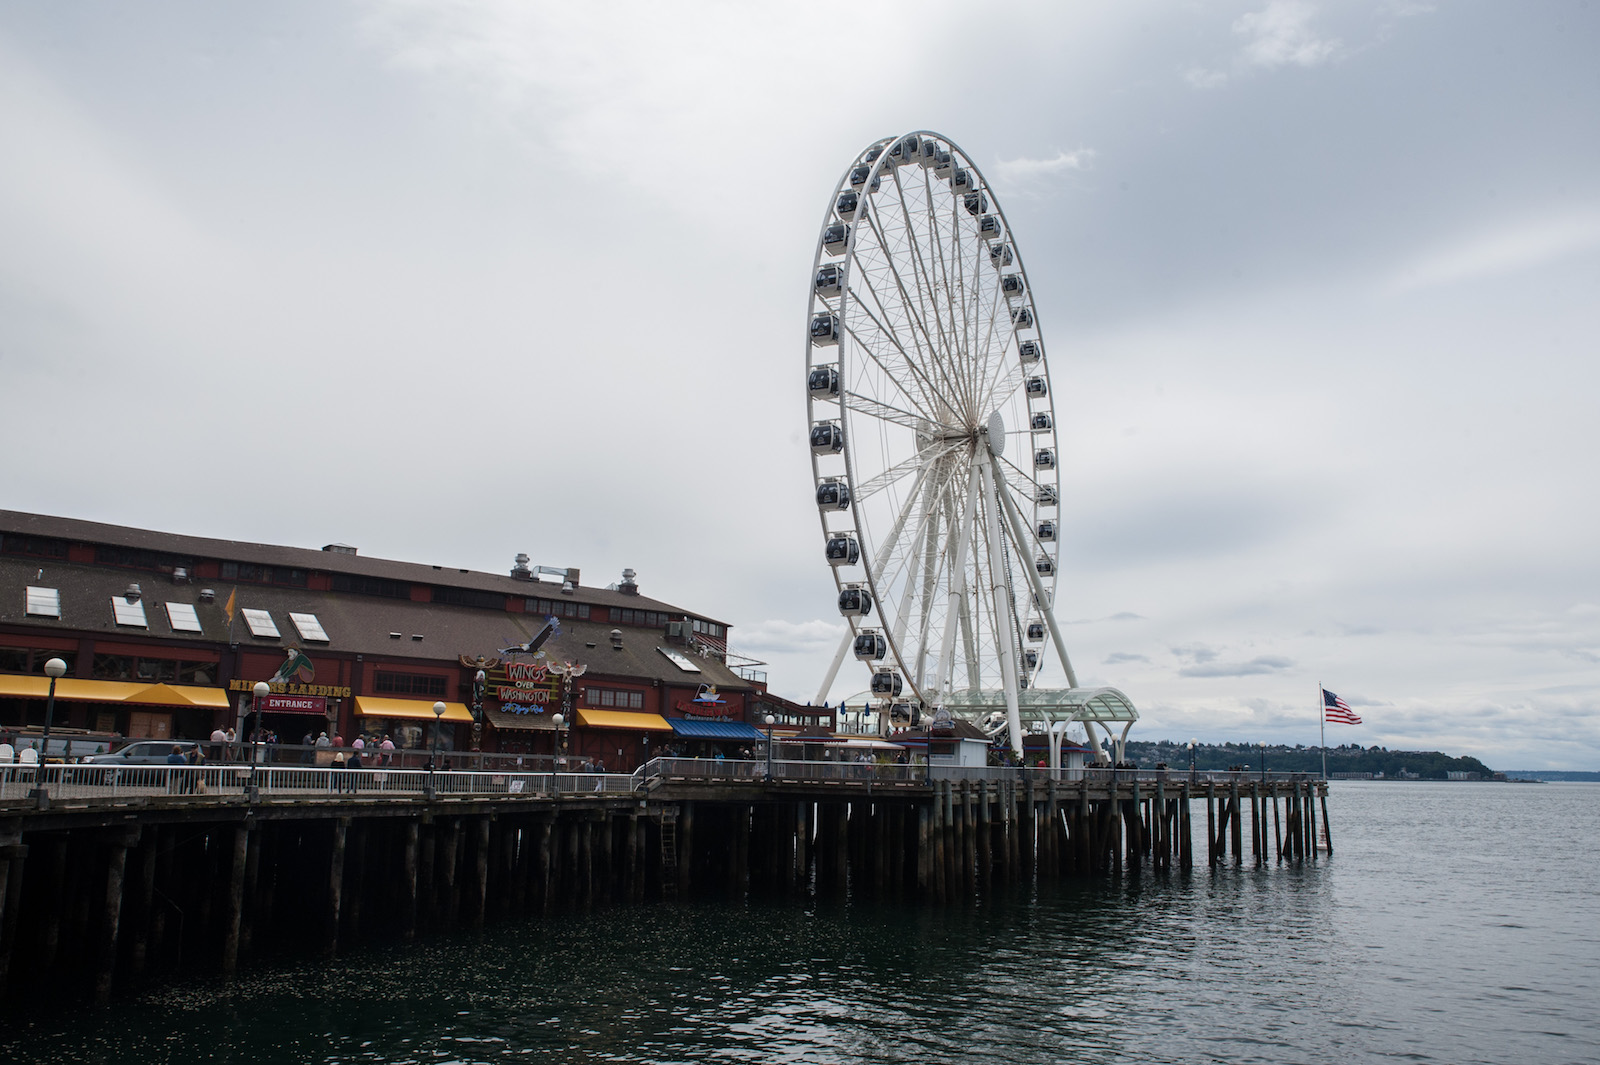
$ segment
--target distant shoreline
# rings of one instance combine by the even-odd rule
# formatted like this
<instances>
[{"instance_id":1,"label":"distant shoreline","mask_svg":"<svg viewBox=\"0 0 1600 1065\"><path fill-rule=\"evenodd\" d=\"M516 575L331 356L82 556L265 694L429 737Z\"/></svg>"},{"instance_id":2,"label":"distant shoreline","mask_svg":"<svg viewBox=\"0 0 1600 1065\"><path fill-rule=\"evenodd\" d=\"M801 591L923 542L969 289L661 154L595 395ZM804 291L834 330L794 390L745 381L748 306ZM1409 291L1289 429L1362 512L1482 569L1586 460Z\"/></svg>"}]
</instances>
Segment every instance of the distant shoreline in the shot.
<instances>
[{"instance_id":1,"label":"distant shoreline","mask_svg":"<svg viewBox=\"0 0 1600 1065\"><path fill-rule=\"evenodd\" d=\"M1587 782L1600 783L1600 772L1594 771L1517 770L1505 770L1505 775L1508 780L1534 780L1554 782Z\"/></svg>"}]
</instances>

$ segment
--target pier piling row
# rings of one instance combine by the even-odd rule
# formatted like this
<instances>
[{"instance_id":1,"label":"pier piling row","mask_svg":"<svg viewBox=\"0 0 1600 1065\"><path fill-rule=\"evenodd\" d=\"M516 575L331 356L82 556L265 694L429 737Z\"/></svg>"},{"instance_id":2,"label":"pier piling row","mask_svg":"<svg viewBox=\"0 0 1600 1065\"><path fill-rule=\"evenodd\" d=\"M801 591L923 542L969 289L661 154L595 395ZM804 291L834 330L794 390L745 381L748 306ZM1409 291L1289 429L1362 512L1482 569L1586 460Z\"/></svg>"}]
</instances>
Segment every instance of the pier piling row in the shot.
<instances>
[{"instance_id":1,"label":"pier piling row","mask_svg":"<svg viewBox=\"0 0 1600 1065\"><path fill-rule=\"evenodd\" d=\"M1257 868L1312 860L1331 851L1325 785L1316 781L1112 783L1029 779L810 784L714 781L666 783L632 794L314 801L181 796L134 801L58 803L41 810L15 802L0 804L0 996L108 1000L115 992L178 973L212 971L227 977L252 960L287 954L332 954L368 942L388 942L524 916L675 899L766 897L868 898L930 904L968 903L1013 885L1087 876L1165 875L1194 868L1196 804L1203 802L1207 866L1243 866L1243 823L1251 823L1250 863Z\"/></svg>"}]
</instances>

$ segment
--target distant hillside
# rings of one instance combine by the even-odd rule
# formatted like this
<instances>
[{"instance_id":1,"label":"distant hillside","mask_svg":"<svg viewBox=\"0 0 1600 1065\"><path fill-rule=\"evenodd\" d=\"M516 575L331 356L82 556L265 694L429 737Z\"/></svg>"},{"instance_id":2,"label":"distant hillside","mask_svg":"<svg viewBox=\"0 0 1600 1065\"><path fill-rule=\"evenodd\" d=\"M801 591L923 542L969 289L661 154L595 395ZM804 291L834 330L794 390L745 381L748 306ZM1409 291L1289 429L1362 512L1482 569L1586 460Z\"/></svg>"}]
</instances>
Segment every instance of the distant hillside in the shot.
<instances>
[{"instance_id":1,"label":"distant hillside","mask_svg":"<svg viewBox=\"0 0 1600 1065\"><path fill-rule=\"evenodd\" d=\"M1489 780L1494 771L1471 756L1455 757L1436 751L1394 751L1376 746L1367 748L1351 745L1327 749L1327 766L1329 773L1369 773L1395 779L1413 773L1422 779L1445 780L1450 771L1476 773ZM1195 748L1196 769L1224 770L1237 765L1248 765L1252 769L1261 769L1263 752L1258 746L1246 744L1203 744ZM1297 746L1268 746L1265 750L1265 766L1268 771L1322 773L1322 753L1320 748ZM1127 747L1128 759L1147 769L1163 761L1173 768L1188 767L1190 758L1187 744L1168 741L1145 742L1129 741Z\"/></svg>"}]
</instances>

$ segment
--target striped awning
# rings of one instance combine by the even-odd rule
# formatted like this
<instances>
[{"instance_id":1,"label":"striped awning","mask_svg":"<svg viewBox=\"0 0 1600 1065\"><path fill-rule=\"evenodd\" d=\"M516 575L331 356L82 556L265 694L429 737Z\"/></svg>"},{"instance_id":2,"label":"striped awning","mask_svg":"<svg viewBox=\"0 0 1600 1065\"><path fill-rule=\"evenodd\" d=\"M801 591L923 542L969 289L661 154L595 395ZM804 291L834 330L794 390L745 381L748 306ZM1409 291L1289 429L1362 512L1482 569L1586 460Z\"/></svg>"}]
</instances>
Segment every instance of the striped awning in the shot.
<instances>
[{"instance_id":1,"label":"striped awning","mask_svg":"<svg viewBox=\"0 0 1600 1065\"><path fill-rule=\"evenodd\" d=\"M720 740L765 741L766 737L761 731L745 722L718 721L673 718L668 720L675 733L687 739Z\"/></svg>"}]
</instances>

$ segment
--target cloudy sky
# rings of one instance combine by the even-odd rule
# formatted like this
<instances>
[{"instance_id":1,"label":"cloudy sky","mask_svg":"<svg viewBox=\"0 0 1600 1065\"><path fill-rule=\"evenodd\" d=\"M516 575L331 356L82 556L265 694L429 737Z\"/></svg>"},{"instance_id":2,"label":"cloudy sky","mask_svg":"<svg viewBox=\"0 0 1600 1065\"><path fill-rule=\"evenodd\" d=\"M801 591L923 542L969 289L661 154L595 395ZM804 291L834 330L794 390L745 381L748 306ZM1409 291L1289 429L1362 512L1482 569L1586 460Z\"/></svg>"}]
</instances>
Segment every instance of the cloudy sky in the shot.
<instances>
[{"instance_id":1,"label":"cloudy sky","mask_svg":"<svg viewBox=\"0 0 1600 1065\"><path fill-rule=\"evenodd\" d=\"M7 400L0 505L188 533L309 546L344 540L372 555L501 571L518 550L607 584L632 565L645 592L731 621L736 649L769 661L774 690L809 699L841 630L820 548L804 436L804 300L816 231L839 173L870 140L919 127L942 131L970 153L997 189L1029 267L1062 417L1067 530L1058 603L1081 682L1122 687L1142 710L1142 737L1315 743L1319 680L1355 706L1367 724L1333 727L1329 741L1440 748L1504 767L1600 768L1600 425L1600 2L1110 2L1066 4L538 4L515 0L100 4L0 3L0 382Z\"/></svg>"}]
</instances>

